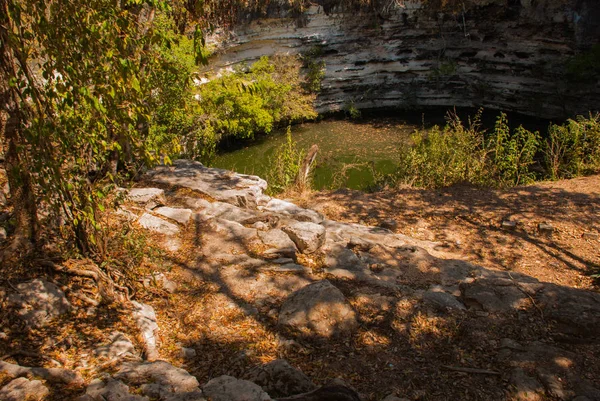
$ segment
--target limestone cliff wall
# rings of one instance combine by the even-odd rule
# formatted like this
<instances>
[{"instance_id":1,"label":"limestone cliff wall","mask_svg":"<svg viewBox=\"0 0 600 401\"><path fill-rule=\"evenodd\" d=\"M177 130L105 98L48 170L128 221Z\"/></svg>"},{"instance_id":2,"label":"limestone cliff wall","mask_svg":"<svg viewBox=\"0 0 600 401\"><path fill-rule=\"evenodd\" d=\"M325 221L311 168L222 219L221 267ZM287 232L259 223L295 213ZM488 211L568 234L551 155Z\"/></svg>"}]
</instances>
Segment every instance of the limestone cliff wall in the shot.
<instances>
[{"instance_id":1,"label":"limestone cliff wall","mask_svg":"<svg viewBox=\"0 0 600 401\"><path fill-rule=\"evenodd\" d=\"M396 0L395 6L382 15L335 10L327 15L321 6L315 4L300 18L288 18L284 13L252 22L215 37L222 50L211 62L211 69L220 70L242 62L250 63L261 56L279 53L302 53L319 47L322 59L326 64L326 74L316 106L320 112L336 111L351 103L360 108L414 108L428 106L486 107L550 118L558 118L600 109L600 81L580 83L567 80L565 74L565 61L598 43L600 35L600 6L596 0L480 0L476 6L434 12L417 0Z\"/></svg>"}]
</instances>

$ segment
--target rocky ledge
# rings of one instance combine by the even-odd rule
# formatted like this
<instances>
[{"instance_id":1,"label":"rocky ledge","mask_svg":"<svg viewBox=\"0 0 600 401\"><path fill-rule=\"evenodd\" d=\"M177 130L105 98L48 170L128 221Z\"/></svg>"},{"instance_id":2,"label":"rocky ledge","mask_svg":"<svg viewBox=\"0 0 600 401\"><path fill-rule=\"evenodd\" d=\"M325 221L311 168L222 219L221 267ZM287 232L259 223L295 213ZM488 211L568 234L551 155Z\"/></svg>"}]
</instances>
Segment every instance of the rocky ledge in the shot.
<instances>
[{"instance_id":1,"label":"rocky ledge","mask_svg":"<svg viewBox=\"0 0 600 401\"><path fill-rule=\"evenodd\" d=\"M120 213L165 240L160 243L168 250L176 253L184 240L181 235L193 224L202 229L202 247L196 250L198 262L190 273L215 284L249 314L272 324L279 333L283 347L300 347L304 344L351 340L362 328L384 324L389 313L400 313L401 305L409 304L429 319L453 319L486 327L515 319L525 325L543 322L550 331L543 341L524 341L508 337L488 342L475 332L465 334L484 347L493 347L493 358L483 366L473 366L469 358L438 367L461 374L498 378L499 400L507 394L518 400L552 399L586 401L600 400L599 384L584 374L590 362L581 355L560 346L560 342L599 344L600 294L544 282L516 272L490 270L461 260L438 243L416 240L385 228L343 223L326 219L317 212L262 194L266 184L261 178L212 169L191 161L176 161L173 166L156 168L143 179L144 185L160 184L160 188L145 187L129 191L130 202ZM236 376L220 376L202 384L185 370L162 360L156 312L151 306L133 300L131 308L138 332L145 349L138 351L126 333L113 333L94 351L98 357L110 361L111 369L84 385L80 375L67 369L27 367L0 361L0 372L15 378L0 390L1 400L44 399L49 393L43 381L81 387L80 401L122 400L204 400L221 401L316 400L358 401L364 398L349 385L338 380L319 386L283 359L252 368ZM0 299L35 330L70 310L70 305L64 294L51 283L37 280L1 290ZM176 291L178 284L163 273L148 280L169 292ZM416 334L415 320L410 324L393 323L388 329ZM409 394L400 389L385 397L386 401L400 400ZM193 348L181 348L185 357L199 357ZM369 313L353 301L363 299Z\"/></svg>"}]
</instances>

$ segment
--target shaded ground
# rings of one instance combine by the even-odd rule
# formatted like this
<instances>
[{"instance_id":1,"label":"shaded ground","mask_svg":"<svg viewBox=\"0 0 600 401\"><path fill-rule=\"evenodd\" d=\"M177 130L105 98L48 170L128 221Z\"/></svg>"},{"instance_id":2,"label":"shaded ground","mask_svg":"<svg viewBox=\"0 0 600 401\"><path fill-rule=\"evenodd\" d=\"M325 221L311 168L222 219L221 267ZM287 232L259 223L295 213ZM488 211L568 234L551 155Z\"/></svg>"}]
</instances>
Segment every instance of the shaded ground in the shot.
<instances>
[{"instance_id":1,"label":"shaded ground","mask_svg":"<svg viewBox=\"0 0 600 401\"><path fill-rule=\"evenodd\" d=\"M518 307L502 312L491 312L475 307L465 310L435 310L423 303L423 294L439 277L440 261L470 260L492 271L518 273L562 286L576 296L595 290L590 273L599 265L598 240L592 234L597 233L600 176L502 191L456 188L440 191L404 190L367 194L351 191L309 194L298 201L338 220L396 227L395 231L429 242L437 242L438 257L427 257L403 267L400 253L386 255L406 273L398 279L399 286L381 287L328 274L322 269L326 254L298 257L296 261L309 269L305 273L264 271L264 249L248 228L236 228L242 235L228 231L226 222L196 218L185 227L179 239L183 247L177 251L146 259L139 274L160 270L179 285L172 294L161 288L133 282L135 299L154 306L160 331L159 351L162 358L187 370L202 383L224 374L242 378L251 367L282 357L306 373L317 385L339 377L356 388L368 401L378 401L391 394L414 400L567 400L582 394L595 401L600 383L600 344L597 328L590 328L591 333L569 332L543 310L532 297L523 297ZM113 305L91 308L71 298L78 309L43 330L30 332L5 310L0 310L0 320L5 337L0 338L0 353L8 361L40 366L55 366L47 357L81 374L88 382L101 371L111 372L112 366L102 366L91 351L114 330L135 334L128 311ZM357 312L359 327L351 336L329 339L304 339L276 324L280 307L288 294L306 283L326 278L339 288ZM3 266L12 276L4 276L3 286L42 274L70 288L89 287L85 280L42 270L15 271ZM195 198L207 199L188 190L172 190L168 197L173 207ZM51 387L51 400L68 399L82 390ZM553 224L555 231L550 237L540 235L537 225L542 222ZM196 356L184 359L180 346L196 349ZM518 221L516 229L502 229L502 221ZM159 236L150 236L150 242L159 247L165 241ZM32 351L29 355L10 355L16 350ZM139 338L132 338L137 348L141 349ZM0 376L1 387L9 378Z\"/></svg>"},{"instance_id":2,"label":"shaded ground","mask_svg":"<svg viewBox=\"0 0 600 401\"><path fill-rule=\"evenodd\" d=\"M437 190L405 189L381 192L370 194L357 191L345 190L314 193L297 200L302 204L323 213L330 218L342 221L379 225L396 224L396 232L420 239L440 242L441 246L458 253L465 259L490 268L520 272L545 281L577 288L593 288L593 279L589 276L600 269L600 176L591 176L556 182L549 182L501 191L463 186ZM540 232L538 226L541 222L553 225L554 231L550 236ZM505 220L517 223L515 229L503 227Z\"/></svg>"}]
</instances>

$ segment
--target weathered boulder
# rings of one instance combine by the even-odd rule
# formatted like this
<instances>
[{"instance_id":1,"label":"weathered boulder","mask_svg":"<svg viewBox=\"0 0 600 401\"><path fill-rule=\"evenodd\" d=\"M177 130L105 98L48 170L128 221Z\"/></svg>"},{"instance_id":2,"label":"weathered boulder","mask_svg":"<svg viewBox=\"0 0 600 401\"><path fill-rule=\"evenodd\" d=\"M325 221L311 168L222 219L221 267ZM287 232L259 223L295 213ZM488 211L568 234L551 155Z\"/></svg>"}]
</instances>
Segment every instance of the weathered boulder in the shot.
<instances>
[{"instance_id":1,"label":"weathered boulder","mask_svg":"<svg viewBox=\"0 0 600 401\"><path fill-rule=\"evenodd\" d=\"M261 240L264 244L270 248L274 249L277 253L283 256L294 256L297 250L297 248L295 244L285 232L279 229L273 229L268 231L258 231L258 235Z\"/></svg>"},{"instance_id":2,"label":"weathered boulder","mask_svg":"<svg viewBox=\"0 0 600 401\"><path fill-rule=\"evenodd\" d=\"M266 203L269 198L262 194L267 187L266 181L256 176L244 175L221 169L204 167L201 163L187 160L175 160L172 166L160 166L148 172L146 177L151 181L172 186L187 188L207 195L217 200L241 207L255 209L258 205Z\"/></svg>"},{"instance_id":3,"label":"weathered boulder","mask_svg":"<svg viewBox=\"0 0 600 401\"><path fill-rule=\"evenodd\" d=\"M130 394L128 386L121 381L110 378L105 381L98 379L93 380L88 386L84 395L76 399L76 401L151 401L148 397L132 394Z\"/></svg>"},{"instance_id":4,"label":"weathered boulder","mask_svg":"<svg viewBox=\"0 0 600 401\"><path fill-rule=\"evenodd\" d=\"M304 373L297 369L292 367L286 360L278 359L264 365L253 368L245 375L246 379L257 384L272 397L286 397L308 392L315 390L316 386L312 382Z\"/></svg>"},{"instance_id":5,"label":"weathered boulder","mask_svg":"<svg viewBox=\"0 0 600 401\"><path fill-rule=\"evenodd\" d=\"M143 206L147 209L151 210L159 206L166 204L166 200L164 190L157 188L133 188L128 191L128 199Z\"/></svg>"},{"instance_id":6,"label":"weathered boulder","mask_svg":"<svg viewBox=\"0 0 600 401\"><path fill-rule=\"evenodd\" d=\"M189 209L168 207L164 206L164 207L155 208L154 212L162 216L166 217L179 223L185 225L189 222L193 212Z\"/></svg>"},{"instance_id":7,"label":"weathered boulder","mask_svg":"<svg viewBox=\"0 0 600 401\"><path fill-rule=\"evenodd\" d=\"M320 214L313 210L301 208L293 203L283 200L272 198L261 210L277 213L291 218L294 220L306 222L321 223L324 219Z\"/></svg>"},{"instance_id":8,"label":"weathered boulder","mask_svg":"<svg viewBox=\"0 0 600 401\"><path fill-rule=\"evenodd\" d=\"M37 380L32 380L22 377L13 380L0 389L0 400L7 401L37 401L45 399L49 392L48 388L43 385L41 381Z\"/></svg>"},{"instance_id":9,"label":"weathered boulder","mask_svg":"<svg viewBox=\"0 0 600 401\"><path fill-rule=\"evenodd\" d=\"M180 230L175 224L166 221L158 217L152 215L148 213L144 213L138 220L138 224L143 228L165 235L170 236L178 234Z\"/></svg>"},{"instance_id":10,"label":"weathered boulder","mask_svg":"<svg viewBox=\"0 0 600 401\"><path fill-rule=\"evenodd\" d=\"M310 222L298 222L282 228L282 229L296 245L300 251L300 252L309 254L314 252L321 248L325 241L326 228L322 225Z\"/></svg>"},{"instance_id":11,"label":"weathered boulder","mask_svg":"<svg viewBox=\"0 0 600 401\"><path fill-rule=\"evenodd\" d=\"M161 385L167 392L194 392L198 390L199 384L196 378L183 369L174 366L164 361L156 361L149 363L125 363L119 371L113 376L117 379L122 380L133 385L141 385L147 383L155 383Z\"/></svg>"},{"instance_id":12,"label":"weathered boulder","mask_svg":"<svg viewBox=\"0 0 600 401\"><path fill-rule=\"evenodd\" d=\"M448 310L466 310L466 307L454 296L436 288L434 288L427 291L423 294L423 298L424 302L430 305L436 309L440 311L444 312Z\"/></svg>"},{"instance_id":13,"label":"weathered boulder","mask_svg":"<svg viewBox=\"0 0 600 401\"><path fill-rule=\"evenodd\" d=\"M362 262L353 251L342 245L337 243L329 244L329 243L323 248L325 255L325 266L329 268L337 268L351 270L360 270L366 267L363 261Z\"/></svg>"},{"instance_id":14,"label":"weathered boulder","mask_svg":"<svg viewBox=\"0 0 600 401\"><path fill-rule=\"evenodd\" d=\"M281 307L278 324L296 331L301 335L322 337L326 338L349 333L355 329L358 325L356 314L342 293L326 279L306 286L290 295Z\"/></svg>"},{"instance_id":15,"label":"weathered boulder","mask_svg":"<svg viewBox=\"0 0 600 401\"><path fill-rule=\"evenodd\" d=\"M94 352L96 356L109 359L117 358L121 358L135 355L135 348L132 342L128 339L124 333L116 331L112 333L109 338L110 342L106 344L100 346L95 349Z\"/></svg>"},{"instance_id":16,"label":"weathered boulder","mask_svg":"<svg viewBox=\"0 0 600 401\"><path fill-rule=\"evenodd\" d=\"M31 377L38 377L52 383L57 383L78 386L83 383L82 377L77 373L68 369L56 368L30 367L22 366L4 361L0 360L0 372L4 373L11 377L20 377L24 376Z\"/></svg>"},{"instance_id":17,"label":"weathered boulder","mask_svg":"<svg viewBox=\"0 0 600 401\"><path fill-rule=\"evenodd\" d=\"M203 394L211 401L272 401L271 397L266 393L256 384L249 381L237 379L233 377L224 375L211 380L202 387Z\"/></svg>"},{"instance_id":18,"label":"weathered boulder","mask_svg":"<svg viewBox=\"0 0 600 401\"><path fill-rule=\"evenodd\" d=\"M71 306L64 293L54 284L44 280L36 279L29 282L21 283L16 286L18 292L14 293L4 293L0 290L0 299L5 298L9 306L15 309L18 315L24 320L28 327L32 328L36 328L44 326L52 319L69 311Z\"/></svg>"},{"instance_id":19,"label":"weathered boulder","mask_svg":"<svg viewBox=\"0 0 600 401\"><path fill-rule=\"evenodd\" d=\"M159 328L157 322L155 311L150 305L140 303L136 301L132 301L133 311L133 317L137 326L140 331L144 344L145 358L150 361L156 360L159 356L157 348L156 332L157 332Z\"/></svg>"}]
</instances>

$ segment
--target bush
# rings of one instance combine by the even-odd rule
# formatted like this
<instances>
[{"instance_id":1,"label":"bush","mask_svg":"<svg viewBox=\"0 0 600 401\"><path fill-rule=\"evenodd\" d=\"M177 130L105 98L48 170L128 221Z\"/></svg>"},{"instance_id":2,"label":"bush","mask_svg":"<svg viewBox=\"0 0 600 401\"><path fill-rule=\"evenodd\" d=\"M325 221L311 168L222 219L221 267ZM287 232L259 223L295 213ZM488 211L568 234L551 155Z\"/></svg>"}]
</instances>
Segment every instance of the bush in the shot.
<instances>
[{"instance_id":1,"label":"bush","mask_svg":"<svg viewBox=\"0 0 600 401\"><path fill-rule=\"evenodd\" d=\"M590 114L589 119L579 115L575 120L570 119L563 125L550 125L544 151L547 169L551 179L569 178L585 174L597 172L600 168L600 114L594 115Z\"/></svg>"},{"instance_id":2,"label":"bush","mask_svg":"<svg viewBox=\"0 0 600 401\"><path fill-rule=\"evenodd\" d=\"M423 187L442 187L464 182L479 185L502 186L518 185L532 182L535 177L530 168L540 148L540 133L526 130L521 126L511 132L505 113L501 113L491 134L487 135L480 125L481 110L466 127L456 114L450 114L446 125L443 129L436 126L428 132L418 130L412 137L412 144L401 150L399 167L394 180L401 183Z\"/></svg>"},{"instance_id":3,"label":"bush","mask_svg":"<svg viewBox=\"0 0 600 401\"><path fill-rule=\"evenodd\" d=\"M401 155L397 177L401 183L423 187L437 187L446 186L461 182L480 182L484 174L485 154L483 133L480 129L479 119L481 114L479 112L466 128L456 114L448 115L448 124L443 128L436 126L429 131L416 131L411 138L413 144L401 150Z\"/></svg>"},{"instance_id":4,"label":"bush","mask_svg":"<svg viewBox=\"0 0 600 401\"><path fill-rule=\"evenodd\" d=\"M201 87L198 96L204 127L211 127L217 140L227 137L241 139L253 138L258 133L269 133L277 126L309 119L315 119L317 115L313 108L314 96L303 89L303 81L300 73L301 63L297 56L275 56L271 58L263 57L248 69L240 68L234 72L213 80Z\"/></svg>"},{"instance_id":5,"label":"bush","mask_svg":"<svg viewBox=\"0 0 600 401\"><path fill-rule=\"evenodd\" d=\"M272 195L282 192L292 187L295 182L299 172L302 161L304 157L304 152L298 149L297 144L292 138L291 127L288 126L286 137L286 142L276 149L274 158L269 160L270 169L267 177L267 181L269 185L267 192Z\"/></svg>"},{"instance_id":6,"label":"bush","mask_svg":"<svg viewBox=\"0 0 600 401\"><path fill-rule=\"evenodd\" d=\"M539 132L531 132L520 126L511 133L506 115L501 112L497 119L494 131L488 146L492 155L489 163L491 168L492 174L491 178L497 180L497 185L502 186L518 185L532 183L535 179L535 175L530 171L530 167L534 162L534 158L539 149L540 143L541 145Z\"/></svg>"}]
</instances>

